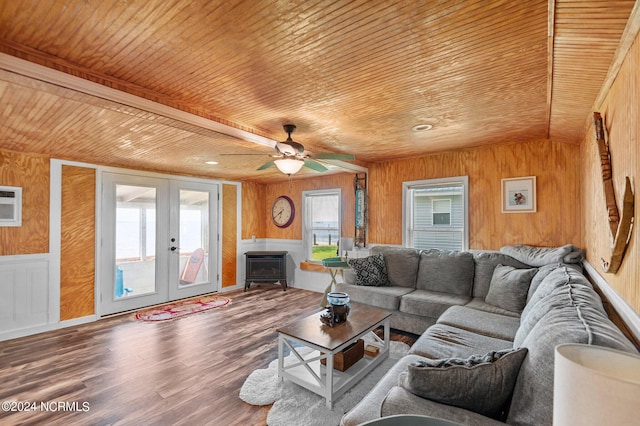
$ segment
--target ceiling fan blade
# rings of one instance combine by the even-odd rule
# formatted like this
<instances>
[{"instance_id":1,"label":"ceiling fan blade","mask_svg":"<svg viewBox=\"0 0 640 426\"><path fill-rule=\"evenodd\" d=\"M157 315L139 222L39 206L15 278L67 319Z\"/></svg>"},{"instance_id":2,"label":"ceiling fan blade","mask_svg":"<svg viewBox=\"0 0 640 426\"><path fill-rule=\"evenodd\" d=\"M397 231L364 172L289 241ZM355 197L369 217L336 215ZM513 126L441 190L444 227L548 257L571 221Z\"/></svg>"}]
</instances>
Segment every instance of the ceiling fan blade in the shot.
<instances>
[{"instance_id":1,"label":"ceiling fan blade","mask_svg":"<svg viewBox=\"0 0 640 426\"><path fill-rule=\"evenodd\" d=\"M271 162L268 162L259 167L257 170L262 170L266 169L275 165L274 161L269 161Z\"/></svg>"},{"instance_id":2,"label":"ceiling fan blade","mask_svg":"<svg viewBox=\"0 0 640 426\"><path fill-rule=\"evenodd\" d=\"M304 162L304 166L305 166L319 172L323 172L328 170L326 167L319 163L305 158Z\"/></svg>"},{"instance_id":3,"label":"ceiling fan blade","mask_svg":"<svg viewBox=\"0 0 640 426\"><path fill-rule=\"evenodd\" d=\"M313 154L312 157L316 159L322 159L343 160L355 160L355 156L353 155L346 154L332 153L320 153L318 154Z\"/></svg>"},{"instance_id":4,"label":"ceiling fan blade","mask_svg":"<svg viewBox=\"0 0 640 426\"><path fill-rule=\"evenodd\" d=\"M293 155L300 154L304 152L304 146L299 143L289 139L283 142L278 142L275 147L276 151L288 155Z\"/></svg>"}]
</instances>

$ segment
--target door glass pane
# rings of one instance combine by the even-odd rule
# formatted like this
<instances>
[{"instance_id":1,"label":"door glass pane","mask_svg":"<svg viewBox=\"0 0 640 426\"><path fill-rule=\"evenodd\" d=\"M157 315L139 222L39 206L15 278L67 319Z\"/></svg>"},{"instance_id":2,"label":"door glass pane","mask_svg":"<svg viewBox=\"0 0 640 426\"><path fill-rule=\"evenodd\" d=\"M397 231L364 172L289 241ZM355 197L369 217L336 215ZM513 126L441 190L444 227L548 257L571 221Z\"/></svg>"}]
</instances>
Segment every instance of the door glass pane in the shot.
<instances>
[{"instance_id":1,"label":"door glass pane","mask_svg":"<svg viewBox=\"0 0 640 426\"><path fill-rule=\"evenodd\" d=\"M116 184L116 230L115 251L116 267L114 296L117 299L129 296L136 296L155 292L155 276L156 272L155 253L156 225L156 188Z\"/></svg>"},{"instance_id":2,"label":"door glass pane","mask_svg":"<svg viewBox=\"0 0 640 426\"><path fill-rule=\"evenodd\" d=\"M209 192L180 189L179 237L180 247L180 286L185 286L209 282L208 272L206 267L208 263L209 247Z\"/></svg>"}]
</instances>

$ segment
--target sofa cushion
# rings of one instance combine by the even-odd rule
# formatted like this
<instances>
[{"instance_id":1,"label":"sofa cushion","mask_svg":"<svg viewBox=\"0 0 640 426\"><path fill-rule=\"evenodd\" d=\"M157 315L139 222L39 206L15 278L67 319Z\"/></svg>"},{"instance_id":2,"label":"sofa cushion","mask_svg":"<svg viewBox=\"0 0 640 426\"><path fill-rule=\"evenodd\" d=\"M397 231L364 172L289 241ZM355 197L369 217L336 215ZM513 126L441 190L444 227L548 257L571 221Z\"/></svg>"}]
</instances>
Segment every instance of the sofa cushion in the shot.
<instances>
[{"instance_id":1,"label":"sofa cushion","mask_svg":"<svg viewBox=\"0 0 640 426\"><path fill-rule=\"evenodd\" d=\"M506 423L535 425L552 424L553 410L554 347L563 343L579 343L597 345L635 353L635 348L615 325L598 308L575 302L573 292L565 291L558 296L565 301L564 306L559 306L551 310L540 318L522 342L522 346L529 349L528 355L523 362L514 388L513 399Z\"/></svg>"},{"instance_id":2,"label":"sofa cushion","mask_svg":"<svg viewBox=\"0 0 640 426\"><path fill-rule=\"evenodd\" d=\"M363 258L349 258L347 262L350 267L355 271L356 276L355 285L372 286L380 286L389 285L386 266L384 258L382 254L374 254Z\"/></svg>"},{"instance_id":3,"label":"sofa cushion","mask_svg":"<svg viewBox=\"0 0 640 426\"><path fill-rule=\"evenodd\" d=\"M470 252L448 251L444 250L430 249L421 252L418 276L416 286L417 289L427 290L464 296L471 296L473 283L474 271L474 265L473 256Z\"/></svg>"},{"instance_id":4,"label":"sofa cushion","mask_svg":"<svg viewBox=\"0 0 640 426\"><path fill-rule=\"evenodd\" d=\"M465 409L448 405L422 398L411 393L402 387L396 386L391 388L382 402L380 413L383 417L408 413L443 419L462 425L485 426L506 426L503 422L485 416ZM357 423L345 422L345 418L350 418L350 412L343 419L341 426L355 426Z\"/></svg>"},{"instance_id":5,"label":"sofa cushion","mask_svg":"<svg viewBox=\"0 0 640 426\"><path fill-rule=\"evenodd\" d=\"M400 374L399 384L411 392L421 397L466 409L495 418L501 417L504 408L511 395L520 366L527 352L526 348L515 350L491 351L483 355L473 355L467 358L451 358L435 360L426 359L417 361L408 366L408 372Z\"/></svg>"},{"instance_id":6,"label":"sofa cushion","mask_svg":"<svg viewBox=\"0 0 640 426\"><path fill-rule=\"evenodd\" d=\"M436 319L449 308L456 305L464 305L472 299L470 297L424 290L416 290L403 296L400 302L400 306L399 310L406 313L430 317Z\"/></svg>"},{"instance_id":7,"label":"sofa cushion","mask_svg":"<svg viewBox=\"0 0 640 426\"><path fill-rule=\"evenodd\" d=\"M410 248L389 247L381 246L376 246L371 249L371 254L383 254L387 269L388 278L390 285L395 286L408 287L415 288L420 258L420 254L418 250Z\"/></svg>"},{"instance_id":8,"label":"sofa cushion","mask_svg":"<svg viewBox=\"0 0 640 426\"><path fill-rule=\"evenodd\" d=\"M538 269L517 269L512 267L499 264L494 270L489 290L485 300L488 303L512 312L520 313L525 306L531 281Z\"/></svg>"},{"instance_id":9,"label":"sofa cushion","mask_svg":"<svg viewBox=\"0 0 640 426\"><path fill-rule=\"evenodd\" d=\"M564 268L568 266L568 265L556 263L543 266L538 268L538 272L534 276L531 281L527 298L527 303L529 303L533 296L536 292L541 283L545 280L548 275L560 268Z\"/></svg>"},{"instance_id":10,"label":"sofa cushion","mask_svg":"<svg viewBox=\"0 0 640 426\"><path fill-rule=\"evenodd\" d=\"M525 245L519 245L505 246L500 249L501 252L517 259L529 265L538 267L555 263L580 263L584 256L583 251L577 247L569 244L564 246L551 248L547 247L537 247Z\"/></svg>"},{"instance_id":11,"label":"sofa cushion","mask_svg":"<svg viewBox=\"0 0 640 426\"><path fill-rule=\"evenodd\" d=\"M406 355L396 362L389 370L374 386L364 399L357 404L342 418L341 425L348 426L355 426L360 424L380 417L380 407L381 403L390 389L397 385L399 374L406 370L408 364L418 361L421 357L414 355ZM376 369L369 374L376 374Z\"/></svg>"},{"instance_id":12,"label":"sofa cushion","mask_svg":"<svg viewBox=\"0 0 640 426\"><path fill-rule=\"evenodd\" d=\"M474 279L472 297L485 299L488 292L495 267L499 264L525 269L530 267L530 265L525 264L505 254L495 251L477 251L472 251L475 265L474 272Z\"/></svg>"},{"instance_id":13,"label":"sofa cushion","mask_svg":"<svg viewBox=\"0 0 640 426\"><path fill-rule=\"evenodd\" d=\"M360 303L384 309L397 311L400 306L400 301L402 296L415 290L406 287L384 286L377 287L369 286L358 286L350 284L340 283L336 283L336 291L349 294L351 302Z\"/></svg>"},{"instance_id":14,"label":"sofa cushion","mask_svg":"<svg viewBox=\"0 0 640 426\"><path fill-rule=\"evenodd\" d=\"M493 350L512 349L514 344L509 340L505 340L483 335L443 324L435 324L426 330L411 347L409 352L415 354L428 358L434 359L445 358L465 358L475 354L480 354L487 353Z\"/></svg>"},{"instance_id":15,"label":"sofa cushion","mask_svg":"<svg viewBox=\"0 0 640 426\"><path fill-rule=\"evenodd\" d=\"M508 311L493 305L486 303L483 299L477 298L473 298L469 303L464 306L466 307L487 312L499 314L504 316L508 316L516 318L520 318L520 314L514 312Z\"/></svg>"},{"instance_id":16,"label":"sofa cushion","mask_svg":"<svg viewBox=\"0 0 640 426\"><path fill-rule=\"evenodd\" d=\"M599 310L602 314L606 315L601 299L584 276L570 267L562 266L547 275L527 304L522 313L520 326L514 338L514 344L519 347L535 324L547 313L551 310L572 304L579 304Z\"/></svg>"},{"instance_id":17,"label":"sofa cushion","mask_svg":"<svg viewBox=\"0 0 640 426\"><path fill-rule=\"evenodd\" d=\"M445 311L438 319L436 323L448 325L487 336L505 340L513 340L521 320L517 317L498 314L471 308L467 306L453 306Z\"/></svg>"}]
</instances>

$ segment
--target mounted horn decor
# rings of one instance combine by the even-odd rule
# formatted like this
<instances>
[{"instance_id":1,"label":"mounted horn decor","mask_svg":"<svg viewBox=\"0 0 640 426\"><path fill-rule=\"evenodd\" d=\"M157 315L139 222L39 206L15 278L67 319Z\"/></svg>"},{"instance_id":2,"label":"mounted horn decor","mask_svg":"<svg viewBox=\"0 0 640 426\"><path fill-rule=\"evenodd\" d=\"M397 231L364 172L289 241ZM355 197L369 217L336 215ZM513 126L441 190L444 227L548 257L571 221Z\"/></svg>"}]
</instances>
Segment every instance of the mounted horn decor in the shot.
<instances>
[{"instance_id":1,"label":"mounted horn decor","mask_svg":"<svg viewBox=\"0 0 640 426\"><path fill-rule=\"evenodd\" d=\"M633 227L634 217L634 194L631 187L631 182L628 176L625 179L625 190L623 198L623 205L622 216L620 216L615 199L615 193L613 185L612 169L609 149L605 139L605 134L603 121L600 113L594 111L594 122L602 172L602 177L611 236L613 240L612 253L610 260L600 259L605 273L616 273L620 267L629 242Z\"/></svg>"}]
</instances>

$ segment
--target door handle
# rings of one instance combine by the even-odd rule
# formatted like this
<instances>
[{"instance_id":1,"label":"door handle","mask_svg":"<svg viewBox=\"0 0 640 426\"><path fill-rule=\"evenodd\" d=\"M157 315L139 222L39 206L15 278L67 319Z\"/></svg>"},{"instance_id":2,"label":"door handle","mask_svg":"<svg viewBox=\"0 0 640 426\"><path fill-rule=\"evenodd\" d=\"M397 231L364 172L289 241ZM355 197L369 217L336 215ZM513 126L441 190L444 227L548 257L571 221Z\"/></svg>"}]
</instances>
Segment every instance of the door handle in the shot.
<instances>
[{"instance_id":1,"label":"door handle","mask_svg":"<svg viewBox=\"0 0 640 426\"><path fill-rule=\"evenodd\" d=\"M170 249L173 253L174 252L179 249L179 247L173 246L171 246Z\"/></svg>"}]
</instances>

